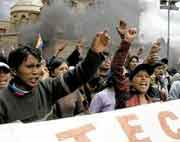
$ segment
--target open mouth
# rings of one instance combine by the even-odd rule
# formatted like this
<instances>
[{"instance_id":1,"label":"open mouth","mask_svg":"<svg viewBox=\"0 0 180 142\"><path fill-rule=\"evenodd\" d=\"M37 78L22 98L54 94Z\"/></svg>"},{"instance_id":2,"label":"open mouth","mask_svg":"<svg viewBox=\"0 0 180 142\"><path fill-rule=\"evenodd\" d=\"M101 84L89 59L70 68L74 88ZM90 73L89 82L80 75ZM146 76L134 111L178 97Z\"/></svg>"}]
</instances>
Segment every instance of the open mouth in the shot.
<instances>
[{"instance_id":1,"label":"open mouth","mask_svg":"<svg viewBox=\"0 0 180 142\"><path fill-rule=\"evenodd\" d=\"M3 80L5 81L0 81L0 85L3 86L1 85L6 85L7 84L7 80Z\"/></svg>"},{"instance_id":2,"label":"open mouth","mask_svg":"<svg viewBox=\"0 0 180 142\"><path fill-rule=\"evenodd\" d=\"M37 84L39 80L39 77L34 77L36 78L31 78L30 81L31 84Z\"/></svg>"},{"instance_id":3,"label":"open mouth","mask_svg":"<svg viewBox=\"0 0 180 142\"><path fill-rule=\"evenodd\" d=\"M148 86L148 84L144 82L145 83L140 83L139 85L143 88L147 88Z\"/></svg>"}]
</instances>

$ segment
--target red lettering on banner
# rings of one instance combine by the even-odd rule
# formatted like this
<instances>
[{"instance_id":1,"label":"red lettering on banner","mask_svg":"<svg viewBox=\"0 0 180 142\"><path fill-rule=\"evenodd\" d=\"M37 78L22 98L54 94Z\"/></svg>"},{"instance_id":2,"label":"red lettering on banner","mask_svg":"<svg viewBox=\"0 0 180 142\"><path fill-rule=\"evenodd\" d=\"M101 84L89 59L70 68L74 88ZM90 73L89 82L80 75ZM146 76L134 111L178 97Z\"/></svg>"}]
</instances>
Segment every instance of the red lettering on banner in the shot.
<instances>
[{"instance_id":1,"label":"red lettering on banner","mask_svg":"<svg viewBox=\"0 0 180 142\"><path fill-rule=\"evenodd\" d=\"M180 129L177 130L177 132L174 132L172 131L167 123L166 119L169 118L173 120L177 120L178 118L173 112L165 111L164 112L160 112L159 115L159 120L161 127L166 134L167 135L170 137L174 139L178 139L179 141L180 137Z\"/></svg>"},{"instance_id":2,"label":"red lettering on banner","mask_svg":"<svg viewBox=\"0 0 180 142\"><path fill-rule=\"evenodd\" d=\"M88 132L93 131L91 130L95 130L95 127L91 124L87 124L87 125L77 128L73 129L63 132L56 134L56 136L58 139L59 140L63 140L69 138L73 138L78 142L91 142L85 134Z\"/></svg>"},{"instance_id":3,"label":"red lettering on banner","mask_svg":"<svg viewBox=\"0 0 180 142\"><path fill-rule=\"evenodd\" d=\"M136 133L138 133L143 132L142 127L138 126L139 125L134 126L130 126L128 123L129 121L134 120L138 120L137 116L133 114L131 114L129 115L116 118L118 119L118 121L127 135L130 142L153 142L149 139L151 138L145 138L141 140L138 140L136 137Z\"/></svg>"}]
</instances>

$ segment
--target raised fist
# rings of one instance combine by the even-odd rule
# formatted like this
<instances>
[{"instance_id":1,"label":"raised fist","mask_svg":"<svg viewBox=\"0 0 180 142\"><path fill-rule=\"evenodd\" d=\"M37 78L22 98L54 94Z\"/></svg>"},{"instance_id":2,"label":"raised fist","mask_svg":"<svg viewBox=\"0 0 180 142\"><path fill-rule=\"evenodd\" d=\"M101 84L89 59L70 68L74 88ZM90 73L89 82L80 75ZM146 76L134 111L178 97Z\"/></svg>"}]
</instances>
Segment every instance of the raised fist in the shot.
<instances>
[{"instance_id":1,"label":"raised fist","mask_svg":"<svg viewBox=\"0 0 180 142\"><path fill-rule=\"evenodd\" d=\"M136 28L129 28L127 32L125 34L124 40L130 43L132 43L132 42L136 36L137 35L137 31Z\"/></svg>"},{"instance_id":2,"label":"raised fist","mask_svg":"<svg viewBox=\"0 0 180 142\"><path fill-rule=\"evenodd\" d=\"M160 41L159 40L155 40L157 41L153 42L153 44L150 50L150 54L157 53L160 51Z\"/></svg>"},{"instance_id":3,"label":"raised fist","mask_svg":"<svg viewBox=\"0 0 180 142\"><path fill-rule=\"evenodd\" d=\"M116 29L118 33L122 40L123 38L124 40L125 34L127 32L128 28L127 23L125 21L121 20L120 20L119 24L116 28Z\"/></svg>"},{"instance_id":4,"label":"raised fist","mask_svg":"<svg viewBox=\"0 0 180 142\"><path fill-rule=\"evenodd\" d=\"M139 47L137 51L137 56L141 56L143 54L144 48L145 47Z\"/></svg>"},{"instance_id":5,"label":"raised fist","mask_svg":"<svg viewBox=\"0 0 180 142\"><path fill-rule=\"evenodd\" d=\"M67 48L68 42L67 41L63 41L56 44L56 46L57 50L55 55L56 57L63 51L66 46Z\"/></svg>"},{"instance_id":6,"label":"raised fist","mask_svg":"<svg viewBox=\"0 0 180 142\"><path fill-rule=\"evenodd\" d=\"M110 36L108 35L107 31L105 31L103 32L97 33L96 36L93 41L92 46L93 47L91 47L94 52L99 53L104 51L108 46L110 40Z\"/></svg>"},{"instance_id":7,"label":"raised fist","mask_svg":"<svg viewBox=\"0 0 180 142\"><path fill-rule=\"evenodd\" d=\"M77 48L84 48L84 42L81 38L80 41L79 39L76 45Z\"/></svg>"}]
</instances>

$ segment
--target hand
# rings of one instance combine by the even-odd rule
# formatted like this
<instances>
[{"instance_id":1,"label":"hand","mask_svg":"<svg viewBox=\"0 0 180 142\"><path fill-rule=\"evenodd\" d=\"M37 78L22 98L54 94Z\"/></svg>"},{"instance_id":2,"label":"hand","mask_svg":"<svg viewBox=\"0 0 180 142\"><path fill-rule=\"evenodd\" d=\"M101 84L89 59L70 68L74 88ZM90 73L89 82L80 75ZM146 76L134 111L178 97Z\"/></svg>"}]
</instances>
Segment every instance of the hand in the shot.
<instances>
[{"instance_id":1,"label":"hand","mask_svg":"<svg viewBox=\"0 0 180 142\"><path fill-rule=\"evenodd\" d=\"M116 28L116 29L118 33L122 40L123 38L124 40L125 34L127 32L128 28L127 23L125 21L121 20L120 20L119 24Z\"/></svg>"},{"instance_id":2,"label":"hand","mask_svg":"<svg viewBox=\"0 0 180 142\"><path fill-rule=\"evenodd\" d=\"M151 48L150 52L151 54L154 53L158 53L160 50L160 41L158 40L154 42L152 47Z\"/></svg>"},{"instance_id":3,"label":"hand","mask_svg":"<svg viewBox=\"0 0 180 142\"><path fill-rule=\"evenodd\" d=\"M160 98L162 101L166 101L167 99L167 94L165 89L163 87L160 91Z\"/></svg>"},{"instance_id":4,"label":"hand","mask_svg":"<svg viewBox=\"0 0 180 142\"><path fill-rule=\"evenodd\" d=\"M97 33L96 36L93 41L92 46L92 50L97 53L100 53L104 51L107 47L109 43L110 37L107 32L108 31L104 31L104 32Z\"/></svg>"},{"instance_id":5,"label":"hand","mask_svg":"<svg viewBox=\"0 0 180 142\"><path fill-rule=\"evenodd\" d=\"M81 39L77 42L76 46L76 50L77 49L81 57L83 56L83 51L84 53L83 49L84 51L84 43L82 39Z\"/></svg>"},{"instance_id":6,"label":"hand","mask_svg":"<svg viewBox=\"0 0 180 142\"><path fill-rule=\"evenodd\" d=\"M132 43L132 42L136 36L137 35L137 31L136 28L129 28L125 35L124 40L130 43Z\"/></svg>"},{"instance_id":7,"label":"hand","mask_svg":"<svg viewBox=\"0 0 180 142\"><path fill-rule=\"evenodd\" d=\"M141 56L143 54L144 48L145 47L139 47L137 51L137 56Z\"/></svg>"},{"instance_id":8,"label":"hand","mask_svg":"<svg viewBox=\"0 0 180 142\"><path fill-rule=\"evenodd\" d=\"M153 46L151 48L148 56L146 61L150 64L153 64L160 59L159 55L160 47L160 40L159 39L157 40L154 42L153 41Z\"/></svg>"},{"instance_id":9,"label":"hand","mask_svg":"<svg viewBox=\"0 0 180 142\"><path fill-rule=\"evenodd\" d=\"M159 61L160 57L158 53L152 53L148 55L145 61L145 63L152 64L157 63L155 62Z\"/></svg>"},{"instance_id":10,"label":"hand","mask_svg":"<svg viewBox=\"0 0 180 142\"><path fill-rule=\"evenodd\" d=\"M58 49L55 55L57 57L59 53L63 51L64 49L68 44L68 42L67 41L63 41L62 43L56 45L56 49L57 47Z\"/></svg>"},{"instance_id":11,"label":"hand","mask_svg":"<svg viewBox=\"0 0 180 142\"><path fill-rule=\"evenodd\" d=\"M77 42L76 47L76 48L80 49L84 48L84 43L82 39L81 39Z\"/></svg>"},{"instance_id":12,"label":"hand","mask_svg":"<svg viewBox=\"0 0 180 142\"><path fill-rule=\"evenodd\" d=\"M160 57L158 53L155 53L151 54L150 58L153 63L154 63L160 60Z\"/></svg>"}]
</instances>

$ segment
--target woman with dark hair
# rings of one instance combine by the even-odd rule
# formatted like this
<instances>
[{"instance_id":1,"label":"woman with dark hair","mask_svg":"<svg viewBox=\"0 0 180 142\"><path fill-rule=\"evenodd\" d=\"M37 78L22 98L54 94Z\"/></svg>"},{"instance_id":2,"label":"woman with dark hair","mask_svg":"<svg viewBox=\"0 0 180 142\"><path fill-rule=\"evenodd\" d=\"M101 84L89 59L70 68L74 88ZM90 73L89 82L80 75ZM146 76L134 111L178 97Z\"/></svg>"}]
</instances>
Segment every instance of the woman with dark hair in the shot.
<instances>
[{"instance_id":1,"label":"woman with dark hair","mask_svg":"<svg viewBox=\"0 0 180 142\"><path fill-rule=\"evenodd\" d=\"M126 65L125 64L128 74L129 75L130 75L134 69L135 69L139 62L139 60L138 56L133 55L133 56L128 57Z\"/></svg>"},{"instance_id":2,"label":"woman with dark hair","mask_svg":"<svg viewBox=\"0 0 180 142\"><path fill-rule=\"evenodd\" d=\"M50 59L48 64L48 68L50 75L50 77L55 77L68 71L69 66L68 65L66 61L62 58L56 57L57 58L52 58Z\"/></svg>"},{"instance_id":3,"label":"woman with dark hair","mask_svg":"<svg viewBox=\"0 0 180 142\"><path fill-rule=\"evenodd\" d=\"M53 108L53 115L51 115L51 117L56 118L60 118L71 117L79 114L83 112L84 108L83 109L83 104L82 97L83 97L78 88L77 90L67 96L65 96L59 99L55 104ZM62 58L57 57L53 57L49 60L48 65L48 67L50 75L50 77L54 78L58 76L61 76L66 73L69 69L69 67L66 61Z\"/></svg>"}]
</instances>

